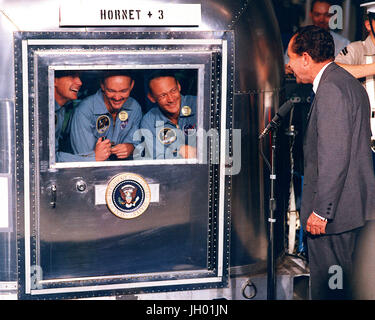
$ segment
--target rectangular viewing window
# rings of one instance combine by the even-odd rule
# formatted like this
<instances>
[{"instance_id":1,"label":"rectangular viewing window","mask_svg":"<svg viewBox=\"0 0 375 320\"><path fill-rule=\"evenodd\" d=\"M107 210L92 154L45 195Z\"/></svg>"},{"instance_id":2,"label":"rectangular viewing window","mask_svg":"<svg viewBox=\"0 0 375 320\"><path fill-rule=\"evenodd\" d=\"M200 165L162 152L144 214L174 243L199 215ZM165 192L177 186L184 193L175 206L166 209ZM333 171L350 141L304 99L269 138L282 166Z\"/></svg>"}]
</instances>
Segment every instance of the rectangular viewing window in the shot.
<instances>
[{"instance_id":1,"label":"rectangular viewing window","mask_svg":"<svg viewBox=\"0 0 375 320\"><path fill-rule=\"evenodd\" d=\"M205 64L192 65L152 65L132 66L126 65L64 66L50 66L48 72L49 110L49 146L50 168L127 165L172 164L189 164L202 163L206 156L206 149L203 145L202 135L196 133L208 129L207 124L209 105L204 109L204 104L209 104L209 98L204 98L204 82L208 82L205 75Z\"/></svg>"}]
</instances>

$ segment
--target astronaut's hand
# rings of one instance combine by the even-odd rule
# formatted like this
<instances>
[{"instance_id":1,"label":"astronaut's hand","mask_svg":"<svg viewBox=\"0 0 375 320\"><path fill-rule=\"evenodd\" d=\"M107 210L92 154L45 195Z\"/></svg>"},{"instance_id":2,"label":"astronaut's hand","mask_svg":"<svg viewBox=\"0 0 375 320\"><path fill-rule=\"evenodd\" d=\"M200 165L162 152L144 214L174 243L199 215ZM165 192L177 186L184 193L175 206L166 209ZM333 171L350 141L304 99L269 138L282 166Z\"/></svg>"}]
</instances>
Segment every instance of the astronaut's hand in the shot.
<instances>
[{"instance_id":1,"label":"astronaut's hand","mask_svg":"<svg viewBox=\"0 0 375 320\"><path fill-rule=\"evenodd\" d=\"M108 158L111 154L111 141L108 139L103 140L101 136L97 141L96 145L95 146L95 160L98 161L103 161L108 159Z\"/></svg>"},{"instance_id":2,"label":"astronaut's hand","mask_svg":"<svg viewBox=\"0 0 375 320\"><path fill-rule=\"evenodd\" d=\"M188 159L196 158L197 156L197 152L196 148L188 145L182 145L179 150L179 153L183 158Z\"/></svg>"},{"instance_id":3,"label":"astronaut's hand","mask_svg":"<svg viewBox=\"0 0 375 320\"><path fill-rule=\"evenodd\" d=\"M118 159L125 159L129 157L133 152L134 151L134 147L133 144L127 143L123 143L125 144L118 144L111 148L111 153L117 156Z\"/></svg>"}]
</instances>

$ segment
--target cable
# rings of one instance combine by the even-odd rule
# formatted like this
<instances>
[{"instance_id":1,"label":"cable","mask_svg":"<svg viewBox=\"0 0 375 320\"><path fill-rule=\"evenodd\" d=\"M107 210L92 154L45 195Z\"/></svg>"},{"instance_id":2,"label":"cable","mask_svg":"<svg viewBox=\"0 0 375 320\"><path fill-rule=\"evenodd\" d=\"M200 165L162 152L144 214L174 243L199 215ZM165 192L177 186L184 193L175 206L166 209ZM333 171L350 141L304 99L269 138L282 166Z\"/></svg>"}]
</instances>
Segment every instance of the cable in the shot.
<instances>
[{"instance_id":1,"label":"cable","mask_svg":"<svg viewBox=\"0 0 375 320\"><path fill-rule=\"evenodd\" d=\"M269 162L263 152L263 140L264 136L261 140L260 138L259 149L259 150L261 154L263 159L267 166L270 172L271 170L271 166Z\"/></svg>"}]
</instances>

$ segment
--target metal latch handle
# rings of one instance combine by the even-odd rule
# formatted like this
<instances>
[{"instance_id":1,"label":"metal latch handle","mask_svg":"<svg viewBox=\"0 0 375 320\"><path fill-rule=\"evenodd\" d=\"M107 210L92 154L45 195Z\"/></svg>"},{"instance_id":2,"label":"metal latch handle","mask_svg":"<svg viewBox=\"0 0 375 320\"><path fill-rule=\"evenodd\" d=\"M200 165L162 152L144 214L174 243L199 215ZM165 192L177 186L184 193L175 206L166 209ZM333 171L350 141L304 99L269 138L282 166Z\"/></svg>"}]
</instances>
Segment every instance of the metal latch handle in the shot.
<instances>
[{"instance_id":1,"label":"metal latch handle","mask_svg":"<svg viewBox=\"0 0 375 320\"><path fill-rule=\"evenodd\" d=\"M52 185L51 188L51 195L50 206L53 208L57 207L56 206L56 192L57 188L56 185Z\"/></svg>"}]
</instances>

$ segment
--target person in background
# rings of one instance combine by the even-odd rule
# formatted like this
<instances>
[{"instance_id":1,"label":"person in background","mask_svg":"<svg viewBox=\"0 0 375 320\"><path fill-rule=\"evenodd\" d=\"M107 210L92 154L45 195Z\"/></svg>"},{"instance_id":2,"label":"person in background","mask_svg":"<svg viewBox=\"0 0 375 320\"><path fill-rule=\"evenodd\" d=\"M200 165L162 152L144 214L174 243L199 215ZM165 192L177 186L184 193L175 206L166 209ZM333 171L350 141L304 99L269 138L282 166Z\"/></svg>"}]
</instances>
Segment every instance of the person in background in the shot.
<instances>
[{"instance_id":1,"label":"person in background","mask_svg":"<svg viewBox=\"0 0 375 320\"><path fill-rule=\"evenodd\" d=\"M371 116L372 140L371 144L373 151L373 160L374 172L375 170L375 90L373 81L375 76L375 61L373 58L375 54L375 2L367 2L361 5L361 6L366 8L367 14L364 23L365 28L369 34L364 41L359 41L353 42L342 50L336 58L335 62L354 76L359 79L366 88L369 95L372 109Z\"/></svg>"},{"instance_id":2,"label":"person in background","mask_svg":"<svg viewBox=\"0 0 375 320\"><path fill-rule=\"evenodd\" d=\"M332 16L329 12L330 6L335 5L335 1L329 0L313 0L311 3L310 12L309 14L313 25L320 27L330 32L331 36L333 37L335 48L334 55L337 56L343 48L345 48L350 42L349 40L337 33L331 30L330 31L329 22ZM287 51L286 50L284 57L285 66L285 70L287 74L293 73L287 67L289 59L287 55Z\"/></svg>"}]
</instances>

